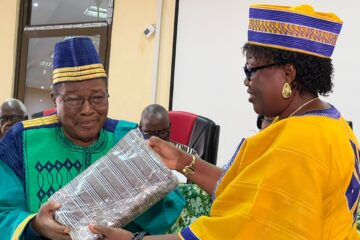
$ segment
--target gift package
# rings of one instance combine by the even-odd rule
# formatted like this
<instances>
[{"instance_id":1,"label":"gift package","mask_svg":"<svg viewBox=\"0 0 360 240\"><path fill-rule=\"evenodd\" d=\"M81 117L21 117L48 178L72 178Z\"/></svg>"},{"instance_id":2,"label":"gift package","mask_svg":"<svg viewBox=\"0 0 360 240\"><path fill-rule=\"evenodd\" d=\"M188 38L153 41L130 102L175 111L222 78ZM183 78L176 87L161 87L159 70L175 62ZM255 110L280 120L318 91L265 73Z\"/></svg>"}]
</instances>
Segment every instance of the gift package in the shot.
<instances>
[{"instance_id":1,"label":"gift package","mask_svg":"<svg viewBox=\"0 0 360 240\"><path fill-rule=\"evenodd\" d=\"M55 220L61 224L70 227L70 234L73 240L95 240L101 237L90 232L88 228L88 224L97 224L114 227L123 227L164 197L169 192L175 189L178 183L176 176L162 163L159 157L144 141L139 130L136 129L131 131L125 136L104 156L94 163L69 183L58 191L50 198L61 204L61 208L55 212Z\"/></svg>"}]
</instances>

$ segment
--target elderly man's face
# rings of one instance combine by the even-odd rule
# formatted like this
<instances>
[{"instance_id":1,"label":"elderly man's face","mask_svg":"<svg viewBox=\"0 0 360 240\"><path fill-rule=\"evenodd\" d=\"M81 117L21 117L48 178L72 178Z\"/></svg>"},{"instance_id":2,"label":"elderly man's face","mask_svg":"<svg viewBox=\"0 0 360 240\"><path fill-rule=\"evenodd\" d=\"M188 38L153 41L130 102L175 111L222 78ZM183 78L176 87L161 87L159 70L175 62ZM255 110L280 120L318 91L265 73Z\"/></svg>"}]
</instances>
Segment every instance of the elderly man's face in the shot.
<instances>
[{"instance_id":1,"label":"elderly man's face","mask_svg":"<svg viewBox=\"0 0 360 240\"><path fill-rule=\"evenodd\" d=\"M154 117L152 118L148 116L146 116L141 119L140 125L139 127L145 139L149 139L152 136L156 136L166 141L170 141L170 123L168 117L167 118L163 117L159 118Z\"/></svg>"},{"instance_id":2,"label":"elderly man's face","mask_svg":"<svg viewBox=\"0 0 360 240\"><path fill-rule=\"evenodd\" d=\"M106 121L108 110L108 96L106 84L103 79L94 79L85 81L69 83L62 83L54 94L53 99L55 103L59 120L63 127L65 135L75 144L86 147L95 142L98 137L100 131Z\"/></svg>"},{"instance_id":3,"label":"elderly man's face","mask_svg":"<svg viewBox=\"0 0 360 240\"><path fill-rule=\"evenodd\" d=\"M26 114L17 102L11 101L9 101L1 106L0 111L0 137L2 137L7 132L10 127L16 123L27 119L27 115Z\"/></svg>"}]
</instances>

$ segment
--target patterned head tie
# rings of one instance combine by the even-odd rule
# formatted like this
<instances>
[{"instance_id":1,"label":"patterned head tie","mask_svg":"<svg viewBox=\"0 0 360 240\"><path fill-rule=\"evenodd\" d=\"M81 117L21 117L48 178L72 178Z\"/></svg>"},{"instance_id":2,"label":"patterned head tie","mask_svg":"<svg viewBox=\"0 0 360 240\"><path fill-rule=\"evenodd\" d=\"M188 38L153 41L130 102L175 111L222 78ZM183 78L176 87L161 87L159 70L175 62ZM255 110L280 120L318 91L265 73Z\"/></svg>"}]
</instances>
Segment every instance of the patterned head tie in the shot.
<instances>
[{"instance_id":1,"label":"patterned head tie","mask_svg":"<svg viewBox=\"0 0 360 240\"><path fill-rule=\"evenodd\" d=\"M291 51L299 52L325 58L330 58L332 54L343 23L341 19L333 13L327 13L315 12L312 6L306 5L302 5L294 7L269 5L251 5L249 11L248 43L268 47Z\"/></svg>"},{"instance_id":2,"label":"patterned head tie","mask_svg":"<svg viewBox=\"0 0 360 240\"><path fill-rule=\"evenodd\" d=\"M69 82L82 81L100 78L107 78L104 68L100 61L98 53L91 39L87 37L75 37L56 43L54 51L53 72L53 84L64 82Z\"/></svg>"}]
</instances>

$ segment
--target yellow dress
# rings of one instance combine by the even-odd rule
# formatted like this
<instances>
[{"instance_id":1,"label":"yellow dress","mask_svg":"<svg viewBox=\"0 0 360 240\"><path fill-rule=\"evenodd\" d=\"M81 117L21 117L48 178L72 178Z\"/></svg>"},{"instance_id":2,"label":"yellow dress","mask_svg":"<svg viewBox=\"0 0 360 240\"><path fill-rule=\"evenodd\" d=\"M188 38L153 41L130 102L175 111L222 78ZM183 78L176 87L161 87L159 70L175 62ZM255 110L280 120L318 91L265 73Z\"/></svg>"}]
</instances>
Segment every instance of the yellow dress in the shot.
<instances>
[{"instance_id":1,"label":"yellow dress","mask_svg":"<svg viewBox=\"0 0 360 240\"><path fill-rule=\"evenodd\" d=\"M215 192L215 197L209 217L201 217L179 233L180 239L222 239L226 240L235 239L334 239L359 239L356 227L356 215L359 193L359 145L352 131L336 109L332 107L331 109L310 113L306 115L281 120L257 134L247 139L243 142L237 155L219 184Z\"/></svg>"}]
</instances>

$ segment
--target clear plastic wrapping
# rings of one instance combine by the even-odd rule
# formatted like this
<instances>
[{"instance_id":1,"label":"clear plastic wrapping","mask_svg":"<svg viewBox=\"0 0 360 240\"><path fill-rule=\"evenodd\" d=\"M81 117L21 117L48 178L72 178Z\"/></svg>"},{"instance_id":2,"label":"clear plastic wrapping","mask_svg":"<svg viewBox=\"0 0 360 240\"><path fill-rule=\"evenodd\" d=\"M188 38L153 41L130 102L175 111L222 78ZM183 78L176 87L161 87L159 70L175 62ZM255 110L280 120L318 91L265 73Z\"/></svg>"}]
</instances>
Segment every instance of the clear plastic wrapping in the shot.
<instances>
[{"instance_id":1,"label":"clear plastic wrapping","mask_svg":"<svg viewBox=\"0 0 360 240\"><path fill-rule=\"evenodd\" d=\"M171 191L177 186L178 180L169 169L165 167L159 158L147 145L142 138L141 133L137 130L132 130L123 138L103 157L98 160L68 184L55 193L51 198L62 205L60 209L55 212L55 219L60 223L71 228L70 234L73 240L92 240L99 239L100 236L91 233L88 229L88 224L100 224L115 227L121 227L129 223L136 217L145 211Z\"/></svg>"}]
</instances>

